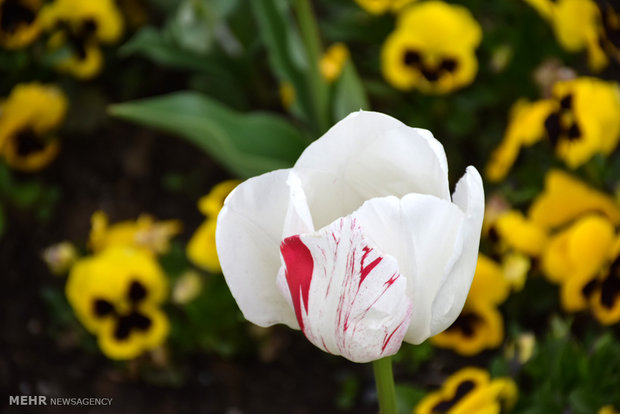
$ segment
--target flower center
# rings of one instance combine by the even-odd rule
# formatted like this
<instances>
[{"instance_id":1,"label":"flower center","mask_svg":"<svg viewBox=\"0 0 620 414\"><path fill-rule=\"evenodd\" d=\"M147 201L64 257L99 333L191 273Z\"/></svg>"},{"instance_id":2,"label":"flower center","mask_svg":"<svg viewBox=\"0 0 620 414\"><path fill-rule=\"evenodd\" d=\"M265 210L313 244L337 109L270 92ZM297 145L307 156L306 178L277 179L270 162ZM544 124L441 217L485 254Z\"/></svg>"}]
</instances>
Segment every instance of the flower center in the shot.
<instances>
[{"instance_id":1,"label":"flower center","mask_svg":"<svg viewBox=\"0 0 620 414\"><path fill-rule=\"evenodd\" d=\"M113 336L119 341L128 339L133 330L145 332L152 326L152 320L137 310L138 305L147 297L148 292L145 286L137 280L133 280L130 284L127 293L127 297L129 304L129 313L123 314L126 312L123 308L123 303L118 303L117 306L108 300L100 298L96 298L93 302L93 312L96 318L104 318L110 316L114 316L116 320Z\"/></svg>"},{"instance_id":2,"label":"flower center","mask_svg":"<svg viewBox=\"0 0 620 414\"><path fill-rule=\"evenodd\" d=\"M87 19L82 22L77 28L66 21L61 21L58 25L62 31L64 31L67 37L68 44L73 50L81 61L87 57L86 45L95 35L97 28L97 23L92 19Z\"/></svg>"},{"instance_id":3,"label":"flower center","mask_svg":"<svg viewBox=\"0 0 620 414\"><path fill-rule=\"evenodd\" d=\"M110 315L115 314L115 309L113 304L108 301L104 299L96 299L93 303L93 312L98 318L102 318Z\"/></svg>"},{"instance_id":4,"label":"flower center","mask_svg":"<svg viewBox=\"0 0 620 414\"><path fill-rule=\"evenodd\" d=\"M617 301L620 300L620 255L610 266L608 272L601 278L592 280L582 288L582 294L585 298L589 298L600 288L601 295L600 300L602 306L607 309L612 309Z\"/></svg>"},{"instance_id":5,"label":"flower center","mask_svg":"<svg viewBox=\"0 0 620 414\"><path fill-rule=\"evenodd\" d=\"M438 403L432 408L431 413L446 413L459 401L467 394L475 388L475 383L470 380L466 380L461 382L457 388L454 395L451 399L447 400L443 400Z\"/></svg>"},{"instance_id":6,"label":"flower center","mask_svg":"<svg viewBox=\"0 0 620 414\"><path fill-rule=\"evenodd\" d=\"M425 62L420 52L412 49L407 49L403 56L403 63L407 66L420 72L428 82L434 82L444 75L453 73L458 67L458 61L453 58L440 58L437 63L431 65Z\"/></svg>"},{"instance_id":7,"label":"flower center","mask_svg":"<svg viewBox=\"0 0 620 414\"><path fill-rule=\"evenodd\" d=\"M475 312L469 311L463 311L453 324L446 331L453 331L457 330L461 332L464 337L470 338L474 336L476 331L477 327L484 322L483 318Z\"/></svg>"},{"instance_id":8,"label":"flower center","mask_svg":"<svg viewBox=\"0 0 620 414\"><path fill-rule=\"evenodd\" d=\"M7 0L0 5L0 29L6 33L14 34L18 30L21 25L27 25L32 24L35 18L35 14L34 11L20 3L19 0Z\"/></svg>"},{"instance_id":9,"label":"flower center","mask_svg":"<svg viewBox=\"0 0 620 414\"><path fill-rule=\"evenodd\" d=\"M147 295L147 291L145 287L141 283L137 281L133 281L130 286L128 296L131 302L136 304L144 299Z\"/></svg>"},{"instance_id":10,"label":"flower center","mask_svg":"<svg viewBox=\"0 0 620 414\"><path fill-rule=\"evenodd\" d=\"M620 255L612 264L606 277L601 284L601 304L605 307L609 309L613 308L616 301L620 299Z\"/></svg>"},{"instance_id":11,"label":"flower center","mask_svg":"<svg viewBox=\"0 0 620 414\"><path fill-rule=\"evenodd\" d=\"M144 315L134 310L130 314L121 316L118 320L116 326L114 333L114 337L119 340L124 340L128 339L130 334L132 330L136 330L144 332L148 330L152 324L151 319Z\"/></svg>"},{"instance_id":12,"label":"flower center","mask_svg":"<svg viewBox=\"0 0 620 414\"><path fill-rule=\"evenodd\" d=\"M22 157L26 157L34 153L42 151L45 147L44 143L40 141L42 140L30 129L26 129L19 132L15 137L16 141L16 151L18 155Z\"/></svg>"},{"instance_id":13,"label":"flower center","mask_svg":"<svg viewBox=\"0 0 620 414\"><path fill-rule=\"evenodd\" d=\"M564 139L572 142L582 138L582 132L575 118L573 108L573 96L569 94L560 99L560 109L547 117L544 124L548 136L552 146L556 147L560 140Z\"/></svg>"}]
</instances>

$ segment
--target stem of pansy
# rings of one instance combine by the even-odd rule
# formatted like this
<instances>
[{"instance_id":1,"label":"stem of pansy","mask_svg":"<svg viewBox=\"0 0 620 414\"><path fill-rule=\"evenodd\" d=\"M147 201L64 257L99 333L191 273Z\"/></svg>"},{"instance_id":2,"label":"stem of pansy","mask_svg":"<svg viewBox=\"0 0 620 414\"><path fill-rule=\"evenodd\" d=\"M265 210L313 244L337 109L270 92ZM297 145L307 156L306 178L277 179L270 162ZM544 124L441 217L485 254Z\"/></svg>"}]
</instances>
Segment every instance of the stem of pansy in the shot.
<instances>
[{"instance_id":1,"label":"stem of pansy","mask_svg":"<svg viewBox=\"0 0 620 414\"><path fill-rule=\"evenodd\" d=\"M391 357L387 357L373 361L373 367L379 403L380 414L397 414L397 406L392 367Z\"/></svg>"},{"instance_id":2,"label":"stem of pansy","mask_svg":"<svg viewBox=\"0 0 620 414\"><path fill-rule=\"evenodd\" d=\"M295 9L303 42L306 50L306 55L308 62L308 69L309 81L311 85L310 91L312 98L315 119L321 129L321 133L325 132L329 127L329 114L328 110L329 98L327 85L320 72L319 65L322 51L320 36L318 26L309 0L295 0L293 4Z\"/></svg>"}]
</instances>

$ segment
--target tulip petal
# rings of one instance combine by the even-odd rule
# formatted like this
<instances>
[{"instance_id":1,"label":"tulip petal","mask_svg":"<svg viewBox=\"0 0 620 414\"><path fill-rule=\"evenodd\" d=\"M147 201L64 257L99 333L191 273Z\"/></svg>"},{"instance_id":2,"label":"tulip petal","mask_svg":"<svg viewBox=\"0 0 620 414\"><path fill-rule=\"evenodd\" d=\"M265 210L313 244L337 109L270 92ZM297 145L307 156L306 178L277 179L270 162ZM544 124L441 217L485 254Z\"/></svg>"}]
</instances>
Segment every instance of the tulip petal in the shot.
<instances>
[{"instance_id":1,"label":"tulip petal","mask_svg":"<svg viewBox=\"0 0 620 414\"><path fill-rule=\"evenodd\" d=\"M457 206L448 201L432 196L420 194L409 194L401 199L390 197L371 199L353 214L360 222L370 240L376 243L382 251L389 251L397 260L402 274L406 277L408 296L413 300L412 318L404 341L416 344L421 343L431 335L432 307L433 301L445 280L450 277L453 265L462 252L463 246L462 229L465 215Z\"/></svg>"},{"instance_id":2,"label":"tulip petal","mask_svg":"<svg viewBox=\"0 0 620 414\"><path fill-rule=\"evenodd\" d=\"M361 206L363 202L371 198L392 195L400 197L413 192L433 195L446 200L450 199L447 175L447 161L441 144L427 131L409 127L394 118L375 112L359 111L350 115L335 125L321 138L309 146L301 155L294 168L299 174L308 198L308 202L315 225L320 228L340 217L348 215Z\"/></svg>"},{"instance_id":3,"label":"tulip petal","mask_svg":"<svg viewBox=\"0 0 620 414\"><path fill-rule=\"evenodd\" d=\"M412 304L406 293L407 281L400 274L397 261L391 256L381 253L365 236L356 218L349 216L337 220L328 226L316 232L297 235L286 238L280 246L285 269L286 284L280 286L289 291L284 293L291 298L299 325L308 339L315 345L327 352L345 357L355 362L368 362L398 352L410 320Z\"/></svg>"},{"instance_id":4,"label":"tulip petal","mask_svg":"<svg viewBox=\"0 0 620 414\"><path fill-rule=\"evenodd\" d=\"M463 230L463 247L461 255L453 264L449 277L443 283L432 305L431 335L433 335L442 331L449 327L459 315L468 294L476 267L482 222L484 214L484 193L482 181L479 172L472 166L468 166L464 175L457 184L453 196L453 201L462 210L465 215Z\"/></svg>"},{"instance_id":5,"label":"tulip petal","mask_svg":"<svg viewBox=\"0 0 620 414\"><path fill-rule=\"evenodd\" d=\"M276 284L276 278L281 264L278 249L280 243L291 192L287 182L290 170L277 170L245 181L233 190L226 200L218 218L216 233L216 245L220 262L225 279L233 295L246 319L260 326L268 326L279 323L283 323L295 329L299 328L293 310L282 295Z\"/></svg>"}]
</instances>

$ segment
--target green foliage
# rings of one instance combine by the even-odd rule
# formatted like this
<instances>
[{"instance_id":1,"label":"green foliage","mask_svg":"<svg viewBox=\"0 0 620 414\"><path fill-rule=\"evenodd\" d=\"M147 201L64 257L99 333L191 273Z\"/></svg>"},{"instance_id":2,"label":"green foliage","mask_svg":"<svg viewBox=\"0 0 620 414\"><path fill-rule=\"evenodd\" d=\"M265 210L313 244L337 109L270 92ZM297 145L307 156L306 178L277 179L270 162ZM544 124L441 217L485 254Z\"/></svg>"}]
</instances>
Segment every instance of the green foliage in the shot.
<instances>
[{"instance_id":1,"label":"green foliage","mask_svg":"<svg viewBox=\"0 0 620 414\"><path fill-rule=\"evenodd\" d=\"M207 96L192 92L179 92L161 97L114 105L109 108L109 112L114 116L160 129L166 132L180 135L207 152L233 173L241 177L249 177L276 169L291 167L305 147L305 140L296 129L282 118L274 114L262 113L241 114L228 108Z\"/></svg>"}]
</instances>

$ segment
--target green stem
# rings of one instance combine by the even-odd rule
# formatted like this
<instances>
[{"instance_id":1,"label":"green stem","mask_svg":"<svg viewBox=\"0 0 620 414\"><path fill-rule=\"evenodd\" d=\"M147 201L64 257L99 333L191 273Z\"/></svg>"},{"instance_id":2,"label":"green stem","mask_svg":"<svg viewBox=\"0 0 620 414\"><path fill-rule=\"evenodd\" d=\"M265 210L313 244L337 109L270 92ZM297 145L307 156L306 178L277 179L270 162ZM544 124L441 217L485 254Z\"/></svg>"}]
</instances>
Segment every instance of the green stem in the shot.
<instances>
[{"instance_id":1,"label":"green stem","mask_svg":"<svg viewBox=\"0 0 620 414\"><path fill-rule=\"evenodd\" d=\"M308 62L309 82L311 86L310 91L312 98L315 115L315 118L322 132L326 131L329 127L329 100L327 84L320 74L319 64L322 54L322 50L319 29L309 0L294 0L294 6L298 21L302 39L306 50L306 55Z\"/></svg>"},{"instance_id":2,"label":"green stem","mask_svg":"<svg viewBox=\"0 0 620 414\"><path fill-rule=\"evenodd\" d=\"M374 361L373 362L373 366L375 379L379 402L380 414L397 414L396 394L395 392L391 358L390 356Z\"/></svg>"}]
</instances>

